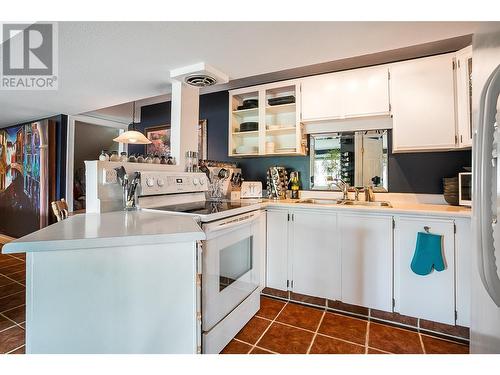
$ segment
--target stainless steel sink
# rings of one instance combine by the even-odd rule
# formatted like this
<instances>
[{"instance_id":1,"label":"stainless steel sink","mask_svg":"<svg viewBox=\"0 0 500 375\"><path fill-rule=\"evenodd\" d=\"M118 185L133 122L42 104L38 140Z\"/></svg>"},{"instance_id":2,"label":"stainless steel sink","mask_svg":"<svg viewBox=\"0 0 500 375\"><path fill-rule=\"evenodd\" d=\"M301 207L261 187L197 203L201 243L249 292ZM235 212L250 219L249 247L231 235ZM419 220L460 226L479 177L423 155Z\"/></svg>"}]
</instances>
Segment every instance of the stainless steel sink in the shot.
<instances>
[{"instance_id":1,"label":"stainless steel sink","mask_svg":"<svg viewBox=\"0 0 500 375\"><path fill-rule=\"evenodd\" d=\"M390 208L393 206L389 203L391 202L383 201L375 201L371 202L367 201L355 201L348 200L340 202L339 204L345 205L360 206L366 206L385 207Z\"/></svg>"},{"instance_id":2,"label":"stainless steel sink","mask_svg":"<svg viewBox=\"0 0 500 375\"><path fill-rule=\"evenodd\" d=\"M301 199L303 200L296 201L296 203L300 203L317 204L329 205L340 204L344 201L341 200L327 199Z\"/></svg>"},{"instance_id":3,"label":"stainless steel sink","mask_svg":"<svg viewBox=\"0 0 500 375\"><path fill-rule=\"evenodd\" d=\"M392 206L390 202L384 201L376 201L372 202L364 201L344 200L324 199L319 199L312 198L308 199L303 199L295 202L297 203L301 203L329 205L337 205L360 206L365 206L382 207L391 208Z\"/></svg>"}]
</instances>

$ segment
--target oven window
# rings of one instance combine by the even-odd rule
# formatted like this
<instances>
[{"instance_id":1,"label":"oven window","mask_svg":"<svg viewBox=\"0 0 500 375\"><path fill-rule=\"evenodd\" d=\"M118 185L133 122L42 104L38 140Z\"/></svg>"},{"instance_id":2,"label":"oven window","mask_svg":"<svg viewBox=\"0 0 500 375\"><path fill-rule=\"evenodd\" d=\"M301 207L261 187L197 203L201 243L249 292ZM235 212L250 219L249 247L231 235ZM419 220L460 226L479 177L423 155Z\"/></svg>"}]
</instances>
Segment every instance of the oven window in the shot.
<instances>
[{"instance_id":1,"label":"oven window","mask_svg":"<svg viewBox=\"0 0 500 375\"><path fill-rule=\"evenodd\" d=\"M219 279L219 291L221 291L234 282L243 275L252 269L252 249L253 235L220 250L219 255L220 262L219 267L220 272Z\"/></svg>"}]
</instances>

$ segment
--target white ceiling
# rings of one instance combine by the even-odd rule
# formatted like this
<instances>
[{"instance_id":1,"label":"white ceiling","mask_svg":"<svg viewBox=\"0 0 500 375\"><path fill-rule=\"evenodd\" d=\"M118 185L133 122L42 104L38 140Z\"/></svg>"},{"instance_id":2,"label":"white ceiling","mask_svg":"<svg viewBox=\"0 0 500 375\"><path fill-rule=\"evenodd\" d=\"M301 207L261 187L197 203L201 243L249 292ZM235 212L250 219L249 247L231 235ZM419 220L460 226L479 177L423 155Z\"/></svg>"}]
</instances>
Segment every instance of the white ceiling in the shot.
<instances>
[{"instance_id":1,"label":"white ceiling","mask_svg":"<svg viewBox=\"0 0 500 375\"><path fill-rule=\"evenodd\" d=\"M203 61L229 75L231 80L350 57L414 45L472 33L478 28L479 23L462 22L224 22L61 22L59 26L59 89L55 91L0 91L0 127L61 113L68 114L77 114L139 99L168 94L170 90L169 70Z\"/></svg>"}]
</instances>

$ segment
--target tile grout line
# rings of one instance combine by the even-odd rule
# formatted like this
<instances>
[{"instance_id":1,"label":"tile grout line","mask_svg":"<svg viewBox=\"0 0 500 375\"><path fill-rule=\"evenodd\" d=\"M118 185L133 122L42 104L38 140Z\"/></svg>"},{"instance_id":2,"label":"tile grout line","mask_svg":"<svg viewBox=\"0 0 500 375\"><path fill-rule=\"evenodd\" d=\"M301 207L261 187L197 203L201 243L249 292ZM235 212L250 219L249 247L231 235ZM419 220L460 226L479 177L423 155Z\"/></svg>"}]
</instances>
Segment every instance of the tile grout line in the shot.
<instances>
[{"instance_id":1,"label":"tile grout line","mask_svg":"<svg viewBox=\"0 0 500 375\"><path fill-rule=\"evenodd\" d=\"M13 323L20 328L24 330L26 330L20 325L23 323L25 323L25 321L18 323L12 319L5 315L4 316L4 312L12 310L13 309L8 309L1 313L0 312L0 316L1 316ZM14 327L12 326L9 327L5 329L5 330ZM5 331L3 330L2 330L1 332ZM18 307L13 308L14 309Z\"/></svg>"},{"instance_id":2,"label":"tile grout line","mask_svg":"<svg viewBox=\"0 0 500 375\"><path fill-rule=\"evenodd\" d=\"M265 334L270 328L277 318L288 304L288 302L285 302L285 303L273 320L271 322L269 325L259 337L254 344L247 354L249 354L257 345ZM263 349L265 349L264 347Z\"/></svg>"},{"instance_id":3,"label":"tile grout line","mask_svg":"<svg viewBox=\"0 0 500 375\"><path fill-rule=\"evenodd\" d=\"M365 354L368 354L369 346L369 331L370 327L371 313L371 308L369 311L367 326L366 328L365 343Z\"/></svg>"},{"instance_id":4,"label":"tile grout line","mask_svg":"<svg viewBox=\"0 0 500 375\"><path fill-rule=\"evenodd\" d=\"M422 337L421 333L419 331L418 334L421 346L423 353L424 354L426 354L426 352Z\"/></svg>"},{"instance_id":5,"label":"tile grout line","mask_svg":"<svg viewBox=\"0 0 500 375\"><path fill-rule=\"evenodd\" d=\"M0 272L0 276L2 276L14 282L15 283L19 284L25 287L25 285L20 282L19 282L16 280L4 274L1 274ZM23 271L19 271L17 272L21 272ZM16 271L15 273L17 273ZM8 283L7 285L9 285Z\"/></svg>"},{"instance_id":6,"label":"tile grout line","mask_svg":"<svg viewBox=\"0 0 500 375\"><path fill-rule=\"evenodd\" d=\"M252 348L250 351L254 349L253 348L255 348L263 350L269 352L273 354L281 354L276 352L275 352L269 349L264 348L250 343L242 340L240 339L234 338L232 339L241 343L243 343L247 345L252 346ZM249 353L246 354L250 354L250 352Z\"/></svg>"},{"instance_id":7,"label":"tile grout line","mask_svg":"<svg viewBox=\"0 0 500 375\"><path fill-rule=\"evenodd\" d=\"M319 322L315 332L313 336L310 344L306 353L306 354L310 354L310 351L316 338L318 334L319 329L321 325L326 314L326 308L325 308Z\"/></svg>"},{"instance_id":8,"label":"tile grout line","mask_svg":"<svg viewBox=\"0 0 500 375\"><path fill-rule=\"evenodd\" d=\"M17 257L17 256L10 254L4 254L6 255L22 262L25 262L25 259Z\"/></svg>"},{"instance_id":9,"label":"tile grout line","mask_svg":"<svg viewBox=\"0 0 500 375\"><path fill-rule=\"evenodd\" d=\"M4 354L10 354L21 348L25 346L25 344L24 344L20 346L14 349L13 349L10 351Z\"/></svg>"},{"instance_id":10,"label":"tile grout line","mask_svg":"<svg viewBox=\"0 0 500 375\"><path fill-rule=\"evenodd\" d=\"M330 307L327 304L326 311L328 312L352 318L366 321L373 318L373 323L375 323L399 329L416 332L421 331L418 323L414 326L394 320L389 320L377 317L375 318L371 317L371 308L369 311L368 315L359 314L348 310L343 310ZM423 330L423 335L433 338L444 340L463 345L469 345L460 341L471 341L467 338L439 331ZM271 294L267 294L263 293L262 296L271 299L286 301L296 304L311 307L318 309L322 309L325 307L318 305L296 300L288 300L283 297L275 296Z\"/></svg>"},{"instance_id":11,"label":"tile grout line","mask_svg":"<svg viewBox=\"0 0 500 375\"><path fill-rule=\"evenodd\" d=\"M338 337L330 335L325 334L318 331L317 335L341 341L358 346L363 346L364 348L364 345ZM276 321L276 323L282 325L300 330L310 333L314 333L316 332L305 328L304 328L296 326L286 323L280 321ZM275 322L273 320L266 318L258 316L255 316L261 319L266 320L271 322ZM329 313L329 311L325 311L325 313Z\"/></svg>"}]
</instances>

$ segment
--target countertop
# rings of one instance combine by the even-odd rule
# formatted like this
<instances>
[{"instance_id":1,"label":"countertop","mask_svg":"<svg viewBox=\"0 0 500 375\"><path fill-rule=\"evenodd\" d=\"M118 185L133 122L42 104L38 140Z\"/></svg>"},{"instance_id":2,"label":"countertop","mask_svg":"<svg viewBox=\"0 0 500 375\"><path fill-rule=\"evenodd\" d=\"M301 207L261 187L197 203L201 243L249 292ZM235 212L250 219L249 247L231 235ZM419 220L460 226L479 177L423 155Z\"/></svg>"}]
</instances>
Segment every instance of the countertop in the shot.
<instances>
[{"instance_id":1,"label":"countertop","mask_svg":"<svg viewBox=\"0 0 500 375\"><path fill-rule=\"evenodd\" d=\"M193 217L143 211L117 211L99 214L78 214L4 245L1 252L6 253L88 249L123 246L143 245L195 241L205 239L205 235Z\"/></svg>"},{"instance_id":2,"label":"countertop","mask_svg":"<svg viewBox=\"0 0 500 375\"><path fill-rule=\"evenodd\" d=\"M286 199L282 200L274 200L264 199L261 204L265 207L277 207L317 209L320 210L325 209L330 210L334 209L339 211L372 213L399 214L446 217L457 217L470 218L472 210L469 207L432 204L404 203L390 202L393 207L359 206L352 206L333 204L324 204L300 203L299 200Z\"/></svg>"},{"instance_id":3,"label":"countertop","mask_svg":"<svg viewBox=\"0 0 500 375\"><path fill-rule=\"evenodd\" d=\"M42 229L17 240L7 243L2 249L2 253L10 253L85 249L124 246L196 241L205 239L205 234L192 216L171 214L146 210L128 212L120 211L98 214L91 213L74 215L65 220ZM339 212L411 215L462 218L471 218L471 209L467 207L431 204L391 202L393 207L355 206L347 206L335 204L324 204L302 203L292 199L278 200L261 199L259 200L248 200L248 204L233 213L236 214L257 209L274 208L287 208L325 210L333 210Z\"/></svg>"}]
</instances>

